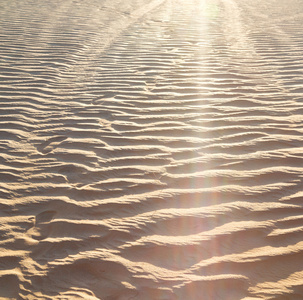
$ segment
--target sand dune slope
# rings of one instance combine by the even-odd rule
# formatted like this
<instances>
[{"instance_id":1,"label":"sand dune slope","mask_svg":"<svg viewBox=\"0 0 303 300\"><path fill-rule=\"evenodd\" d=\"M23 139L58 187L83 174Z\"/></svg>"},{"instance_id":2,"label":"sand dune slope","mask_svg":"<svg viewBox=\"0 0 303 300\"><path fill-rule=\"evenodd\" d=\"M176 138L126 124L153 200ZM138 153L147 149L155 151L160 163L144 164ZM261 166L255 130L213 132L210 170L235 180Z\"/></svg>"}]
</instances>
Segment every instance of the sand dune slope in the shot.
<instances>
[{"instance_id":1,"label":"sand dune slope","mask_svg":"<svg viewBox=\"0 0 303 300\"><path fill-rule=\"evenodd\" d=\"M142 300L196 299L203 300L303 299L303 254L302 158L303 154L302 104L303 46L301 35L303 7L300 1L287 0L200 0L56 1L0 0L0 58L0 230L0 299L65 299Z\"/></svg>"}]
</instances>

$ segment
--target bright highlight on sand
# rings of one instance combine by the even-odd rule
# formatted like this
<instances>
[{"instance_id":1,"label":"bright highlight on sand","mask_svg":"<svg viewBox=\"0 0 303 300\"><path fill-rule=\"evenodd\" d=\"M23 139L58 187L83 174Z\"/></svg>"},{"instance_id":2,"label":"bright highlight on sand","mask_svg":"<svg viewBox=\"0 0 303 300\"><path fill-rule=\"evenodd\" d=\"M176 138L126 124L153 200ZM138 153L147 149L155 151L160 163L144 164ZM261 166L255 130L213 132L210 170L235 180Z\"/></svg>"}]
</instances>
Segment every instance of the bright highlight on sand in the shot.
<instances>
[{"instance_id":1,"label":"bright highlight on sand","mask_svg":"<svg viewBox=\"0 0 303 300\"><path fill-rule=\"evenodd\" d=\"M0 123L0 299L15 299L190 300L266 300L303 299L301 262L303 217L302 212L302 58L302 2L295 0L110 0L52 0L48 1L0 0Z\"/></svg>"}]
</instances>

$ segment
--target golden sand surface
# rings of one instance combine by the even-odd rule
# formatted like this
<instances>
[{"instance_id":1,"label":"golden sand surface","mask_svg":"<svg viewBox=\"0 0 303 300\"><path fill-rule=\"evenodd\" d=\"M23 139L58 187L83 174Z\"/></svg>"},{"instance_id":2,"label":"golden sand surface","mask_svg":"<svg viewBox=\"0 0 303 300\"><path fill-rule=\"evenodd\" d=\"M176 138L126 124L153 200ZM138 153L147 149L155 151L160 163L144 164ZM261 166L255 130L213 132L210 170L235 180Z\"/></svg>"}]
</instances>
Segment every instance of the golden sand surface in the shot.
<instances>
[{"instance_id":1,"label":"golden sand surface","mask_svg":"<svg viewBox=\"0 0 303 300\"><path fill-rule=\"evenodd\" d=\"M181 300L303 300L303 192L302 188L303 124L303 2L297 0L146 0L0 0L0 299Z\"/></svg>"}]
</instances>

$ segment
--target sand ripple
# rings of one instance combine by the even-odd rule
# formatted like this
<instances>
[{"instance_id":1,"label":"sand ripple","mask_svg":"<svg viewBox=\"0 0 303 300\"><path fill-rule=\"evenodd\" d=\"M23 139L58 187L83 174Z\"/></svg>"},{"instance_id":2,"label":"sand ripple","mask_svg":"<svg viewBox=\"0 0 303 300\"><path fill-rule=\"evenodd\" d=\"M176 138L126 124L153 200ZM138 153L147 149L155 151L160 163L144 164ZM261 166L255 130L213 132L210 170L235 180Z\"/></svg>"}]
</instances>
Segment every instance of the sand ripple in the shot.
<instances>
[{"instance_id":1,"label":"sand ripple","mask_svg":"<svg viewBox=\"0 0 303 300\"><path fill-rule=\"evenodd\" d=\"M302 91L302 22L303 8L299 1L250 0L177 0L79 1L75 0L29 1L1 0L0 5L1 40L0 147L0 204L1 210L0 299L225 299L302 299L303 289L301 260L303 220L302 213Z\"/></svg>"}]
</instances>

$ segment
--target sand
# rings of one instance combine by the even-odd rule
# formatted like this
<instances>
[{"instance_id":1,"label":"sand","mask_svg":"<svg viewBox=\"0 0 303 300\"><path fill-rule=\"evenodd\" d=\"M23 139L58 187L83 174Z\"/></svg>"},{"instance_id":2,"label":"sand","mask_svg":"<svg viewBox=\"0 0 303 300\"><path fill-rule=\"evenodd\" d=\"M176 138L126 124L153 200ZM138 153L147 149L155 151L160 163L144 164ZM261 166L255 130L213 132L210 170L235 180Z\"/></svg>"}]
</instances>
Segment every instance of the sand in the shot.
<instances>
[{"instance_id":1,"label":"sand","mask_svg":"<svg viewBox=\"0 0 303 300\"><path fill-rule=\"evenodd\" d=\"M303 105L303 4L297 0L59 0L0 0L0 218L0 299L10 299L195 300L212 300L303 299L303 208L302 203Z\"/></svg>"}]
</instances>

